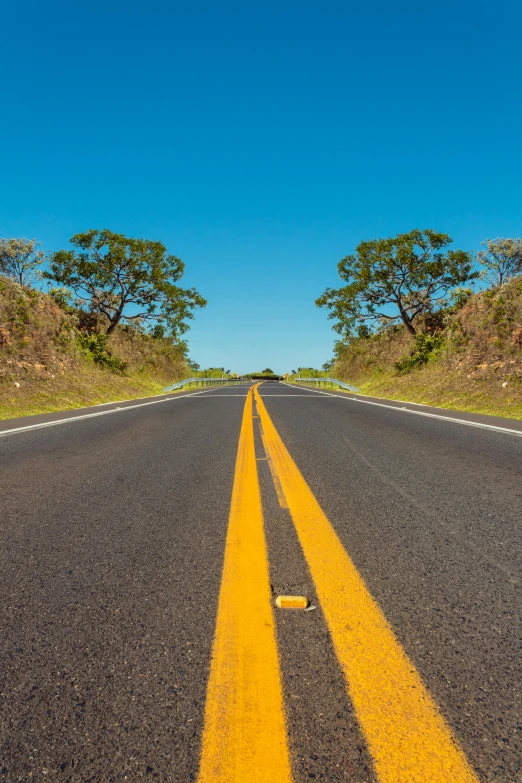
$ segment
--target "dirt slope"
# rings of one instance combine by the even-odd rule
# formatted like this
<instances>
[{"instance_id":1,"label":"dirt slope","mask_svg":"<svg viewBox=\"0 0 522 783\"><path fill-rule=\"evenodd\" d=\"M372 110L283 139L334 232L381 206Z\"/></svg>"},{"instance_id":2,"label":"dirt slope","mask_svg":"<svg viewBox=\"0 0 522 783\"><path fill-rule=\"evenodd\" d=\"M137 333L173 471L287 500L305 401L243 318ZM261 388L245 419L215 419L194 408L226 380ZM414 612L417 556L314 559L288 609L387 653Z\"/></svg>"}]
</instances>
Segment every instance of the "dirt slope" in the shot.
<instances>
[{"instance_id":1,"label":"dirt slope","mask_svg":"<svg viewBox=\"0 0 522 783\"><path fill-rule=\"evenodd\" d=\"M32 289L22 288L4 277L0 277L0 418L4 418L77 407L120 399L127 399L159 393L164 386L189 374L182 346L172 346L167 340L153 338L134 329L119 327L108 340L103 334L103 325L76 310L58 304L52 297Z\"/></svg>"},{"instance_id":2,"label":"dirt slope","mask_svg":"<svg viewBox=\"0 0 522 783\"><path fill-rule=\"evenodd\" d=\"M393 398L464 410L522 418L522 279L518 277L499 289L482 292L473 296L462 307L452 308L423 324L421 336L414 338L402 327L389 329L368 339L361 339L340 348L337 361L331 372L332 376L345 380L357 386L365 393L386 398Z\"/></svg>"}]
</instances>

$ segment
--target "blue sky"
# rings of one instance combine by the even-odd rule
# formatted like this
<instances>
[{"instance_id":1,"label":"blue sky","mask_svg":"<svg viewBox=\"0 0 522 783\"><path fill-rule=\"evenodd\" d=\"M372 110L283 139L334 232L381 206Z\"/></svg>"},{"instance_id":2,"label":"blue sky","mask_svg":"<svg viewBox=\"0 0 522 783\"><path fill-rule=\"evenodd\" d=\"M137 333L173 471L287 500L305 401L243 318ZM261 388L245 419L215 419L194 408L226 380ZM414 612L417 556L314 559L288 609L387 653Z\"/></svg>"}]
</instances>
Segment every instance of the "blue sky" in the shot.
<instances>
[{"instance_id":1,"label":"blue sky","mask_svg":"<svg viewBox=\"0 0 522 783\"><path fill-rule=\"evenodd\" d=\"M362 240L427 227L450 233L459 247L476 251L486 237L522 235L522 6L517 2L306 2L227 3L97 0L0 3L2 46L0 53L0 148L1 152L0 235L37 237L45 250L65 248L72 233L97 227L162 241L187 264L183 284L196 287L210 302L189 331L190 356L203 366L218 365L240 372L270 367L281 373L300 366L319 366L331 356L334 335L325 313L313 305L326 286L338 285L336 263Z\"/></svg>"}]
</instances>

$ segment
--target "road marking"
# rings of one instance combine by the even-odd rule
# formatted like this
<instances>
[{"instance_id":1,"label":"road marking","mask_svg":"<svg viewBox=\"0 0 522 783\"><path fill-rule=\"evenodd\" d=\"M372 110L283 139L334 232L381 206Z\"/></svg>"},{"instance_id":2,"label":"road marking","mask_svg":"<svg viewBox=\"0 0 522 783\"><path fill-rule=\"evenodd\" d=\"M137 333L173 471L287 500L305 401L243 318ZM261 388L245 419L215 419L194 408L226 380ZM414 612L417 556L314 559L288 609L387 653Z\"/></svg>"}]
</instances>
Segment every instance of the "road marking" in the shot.
<instances>
[{"instance_id":1,"label":"road marking","mask_svg":"<svg viewBox=\"0 0 522 783\"><path fill-rule=\"evenodd\" d=\"M147 406L163 403L169 401L175 401L189 399L205 394L210 396L209 391L215 391L214 388L208 391L202 391L171 397L167 397L157 400L120 407L105 411L97 411L93 413L79 415L51 421L38 423L10 429L8 430L0 431L0 437L19 433L83 420L108 415L114 413L119 413ZM237 396L235 395L213 395L216 396Z\"/></svg>"},{"instance_id":2,"label":"road marking","mask_svg":"<svg viewBox=\"0 0 522 783\"><path fill-rule=\"evenodd\" d=\"M354 565L278 434L256 388L255 395L267 449L279 478L305 556L309 567L347 685L348 691L372 755L380 783L479 783L477 778L414 667Z\"/></svg>"},{"instance_id":3,"label":"road marking","mask_svg":"<svg viewBox=\"0 0 522 783\"><path fill-rule=\"evenodd\" d=\"M420 411L412 410L404 407L398 408L398 407L356 398L347 398L340 395L336 395L337 397L364 404L372 405L402 412L406 412L414 415L437 419L463 425L515 435L522 437L522 431L512 429L505 427L478 422L467 421L463 419Z\"/></svg>"},{"instance_id":4,"label":"road marking","mask_svg":"<svg viewBox=\"0 0 522 783\"><path fill-rule=\"evenodd\" d=\"M454 417L414 410L403 407L399 407L383 403L379 403L354 397L327 392L315 391L314 393L345 400L371 405L401 412L409 413L414 415L428 417L459 424L479 428L515 435L522 437L522 431L485 423L468 421ZM299 388L288 384L284 384L293 388ZM409 404L422 405L419 403L406 403ZM304 395L287 395L290 396L306 396Z\"/></svg>"},{"instance_id":5,"label":"road marking","mask_svg":"<svg viewBox=\"0 0 522 783\"><path fill-rule=\"evenodd\" d=\"M0 437L23 432L33 430L64 424L107 415L137 408L161 403L173 400L186 399L186 397L167 398L169 399L156 400L151 402L128 406L89 414L85 414L52 421L28 425L3 431L0 431Z\"/></svg>"},{"instance_id":6,"label":"road marking","mask_svg":"<svg viewBox=\"0 0 522 783\"><path fill-rule=\"evenodd\" d=\"M266 443L265 442L263 431L261 429L261 436L266 455L269 468L272 477L273 483L280 507L284 509L288 510L287 501L280 482L278 474L275 468Z\"/></svg>"},{"instance_id":7,"label":"road marking","mask_svg":"<svg viewBox=\"0 0 522 783\"><path fill-rule=\"evenodd\" d=\"M334 394L334 392L321 391L310 387L301 387L297 386L284 382L283 385L293 389L297 389L303 392L334 397L339 397L343 395ZM300 395L292 395L295 396L307 396L302 394Z\"/></svg>"},{"instance_id":8,"label":"road marking","mask_svg":"<svg viewBox=\"0 0 522 783\"><path fill-rule=\"evenodd\" d=\"M252 410L252 393L248 394L245 405L238 449L210 675L208 684L201 761L198 783L291 783L291 775L271 596L260 492L255 455Z\"/></svg>"}]
</instances>

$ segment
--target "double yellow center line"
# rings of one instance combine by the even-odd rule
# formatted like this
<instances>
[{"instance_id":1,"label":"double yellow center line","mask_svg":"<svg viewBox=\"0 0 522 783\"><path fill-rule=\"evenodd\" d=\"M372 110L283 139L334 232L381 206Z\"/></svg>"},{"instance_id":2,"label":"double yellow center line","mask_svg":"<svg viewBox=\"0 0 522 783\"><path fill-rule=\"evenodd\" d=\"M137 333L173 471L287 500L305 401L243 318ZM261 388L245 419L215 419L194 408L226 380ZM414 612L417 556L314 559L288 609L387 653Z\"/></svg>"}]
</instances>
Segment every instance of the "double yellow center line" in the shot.
<instances>
[{"instance_id":1,"label":"double yellow center line","mask_svg":"<svg viewBox=\"0 0 522 783\"><path fill-rule=\"evenodd\" d=\"M356 714L367 742L379 783L479 783L477 778L414 667L410 661L282 441L269 416L256 386L247 396L240 435L211 668L207 694L199 783L291 783L292 777L270 587L261 502L254 445L253 414L253 393L261 422L264 444L279 491L283 494L309 568Z\"/></svg>"},{"instance_id":2,"label":"double yellow center line","mask_svg":"<svg viewBox=\"0 0 522 783\"><path fill-rule=\"evenodd\" d=\"M213 652L207 696L199 783L290 783L291 776L275 630L271 599L269 576L254 440L252 391L249 391L245 405L237 457Z\"/></svg>"}]
</instances>

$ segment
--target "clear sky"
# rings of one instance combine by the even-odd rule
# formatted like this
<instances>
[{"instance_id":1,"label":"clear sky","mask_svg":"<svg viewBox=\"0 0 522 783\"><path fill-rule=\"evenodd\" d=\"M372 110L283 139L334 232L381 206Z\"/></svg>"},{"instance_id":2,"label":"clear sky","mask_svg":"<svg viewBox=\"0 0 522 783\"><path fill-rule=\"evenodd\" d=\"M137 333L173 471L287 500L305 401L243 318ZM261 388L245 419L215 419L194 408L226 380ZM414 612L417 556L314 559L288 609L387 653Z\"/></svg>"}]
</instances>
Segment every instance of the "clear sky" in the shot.
<instances>
[{"instance_id":1,"label":"clear sky","mask_svg":"<svg viewBox=\"0 0 522 783\"><path fill-rule=\"evenodd\" d=\"M325 313L313 305L326 286L338 285L336 263L361 241L425 227L448 232L459 247L476 251L486 237L522 235L522 5L518 2L381 1L219 2L144 0L0 1L0 151L0 235L37 237L45 250L65 248L72 233L97 227L161 241L187 264L183 284L196 287L210 302L189 331L190 356L203 366L224 366L238 372L270 368L281 373L300 366L319 366L330 357L334 336Z\"/></svg>"}]
</instances>

